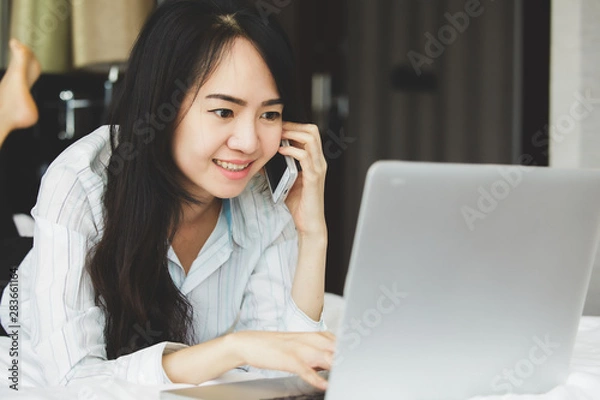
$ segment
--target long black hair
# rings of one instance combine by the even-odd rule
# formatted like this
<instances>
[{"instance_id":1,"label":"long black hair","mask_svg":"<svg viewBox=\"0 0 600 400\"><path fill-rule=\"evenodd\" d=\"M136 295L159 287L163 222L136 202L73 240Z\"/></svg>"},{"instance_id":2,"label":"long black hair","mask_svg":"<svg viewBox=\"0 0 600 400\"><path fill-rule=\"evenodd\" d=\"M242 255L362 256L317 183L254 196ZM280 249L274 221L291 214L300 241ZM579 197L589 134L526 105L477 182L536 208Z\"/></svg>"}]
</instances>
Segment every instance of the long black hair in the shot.
<instances>
[{"instance_id":1,"label":"long black hair","mask_svg":"<svg viewBox=\"0 0 600 400\"><path fill-rule=\"evenodd\" d=\"M183 203L200 203L182 185L182 174L175 165L171 146L174 130L186 110L182 110L182 100L187 93L198 90L215 69L236 38L247 38L263 57L273 76L284 104L283 120L299 121L303 120L295 87L293 55L286 35L276 22L257 10L254 5L232 0L167 0L150 16L133 47L126 74L119 93L109 112L112 153L109 165L107 185L103 200L104 222L101 238L88 255L87 265L95 291L96 304L102 308L106 319L104 332L108 359L112 359L162 341L176 341L191 344L194 335L192 325L193 316L190 304L170 278L167 261L168 249L179 224Z\"/></svg>"}]
</instances>

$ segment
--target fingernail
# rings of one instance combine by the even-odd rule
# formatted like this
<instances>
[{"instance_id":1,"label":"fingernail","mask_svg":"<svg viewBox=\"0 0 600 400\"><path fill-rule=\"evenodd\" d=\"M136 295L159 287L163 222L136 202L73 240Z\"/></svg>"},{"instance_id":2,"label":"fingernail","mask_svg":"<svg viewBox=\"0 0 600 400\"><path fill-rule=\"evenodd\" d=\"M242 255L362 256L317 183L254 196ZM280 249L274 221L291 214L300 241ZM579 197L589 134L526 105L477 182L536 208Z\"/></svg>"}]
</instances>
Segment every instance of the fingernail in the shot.
<instances>
[{"instance_id":1,"label":"fingernail","mask_svg":"<svg viewBox=\"0 0 600 400\"><path fill-rule=\"evenodd\" d=\"M329 365L330 363L330 366L333 362L333 356L330 354L326 354L325 358Z\"/></svg>"},{"instance_id":2,"label":"fingernail","mask_svg":"<svg viewBox=\"0 0 600 400\"><path fill-rule=\"evenodd\" d=\"M323 380L320 386L323 391L327 390L328 386L328 381L324 380Z\"/></svg>"}]
</instances>

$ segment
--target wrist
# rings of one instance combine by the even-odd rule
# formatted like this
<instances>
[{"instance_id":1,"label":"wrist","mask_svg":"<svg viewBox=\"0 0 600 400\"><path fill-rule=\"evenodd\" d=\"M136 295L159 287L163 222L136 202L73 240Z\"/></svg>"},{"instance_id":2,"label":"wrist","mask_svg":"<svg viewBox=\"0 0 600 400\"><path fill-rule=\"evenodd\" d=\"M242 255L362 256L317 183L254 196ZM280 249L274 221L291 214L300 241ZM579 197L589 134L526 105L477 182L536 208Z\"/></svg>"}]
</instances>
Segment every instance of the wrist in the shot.
<instances>
[{"instance_id":1,"label":"wrist","mask_svg":"<svg viewBox=\"0 0 600 400\"><path fill-rule=\"evenodd\" d=\"M244 344L245 342L245 336L244 332L233 332L222 337L225 345L229 352L231 358L235 363L237 367L249 364L247 355L245 351L248 347Z\"/></svg>"},{"instance_id":2,"label":"wrist","mask_svg":"<svg viewBox=\"0 0 600 400\"><path fill-rule=\"evenodd\" d=\"M298 243L300 248L309 248L313 251L326 251L328 244L328 238L326 234L313 234L309 235L298 235Z\"/></svg>"},{"instance_id":3,"label":"wrist","mask_svg":"<svg viewBox=\"0 0 600 400\"><path fill-rule=\"evenodd\" d=\"M326 246L328 241L328 233L327 228L325 224L315 228L309 231L298 231L298 237L301 242L308 242L316 244L322 244Z\"/></svg>"}]
</instances>

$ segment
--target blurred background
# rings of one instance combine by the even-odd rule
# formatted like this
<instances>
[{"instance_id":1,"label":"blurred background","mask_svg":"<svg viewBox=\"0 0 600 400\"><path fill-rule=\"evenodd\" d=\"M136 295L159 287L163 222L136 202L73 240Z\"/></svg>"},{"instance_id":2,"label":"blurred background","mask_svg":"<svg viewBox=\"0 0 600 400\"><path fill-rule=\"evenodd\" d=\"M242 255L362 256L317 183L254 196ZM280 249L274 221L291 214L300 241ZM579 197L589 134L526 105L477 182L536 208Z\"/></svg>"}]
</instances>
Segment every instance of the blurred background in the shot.
<instances>
[{"instance_id":1,"label":"blurred background","mask_svg":"<svg viewBox=\"0 0 600 400\"><path fill-rule=\"evenodd\" d=\"M599 95L600 1L585 0L255 0L255 5L261 12L277 16L289 34L296 53L303 102L321 131L329 169L326 193L326 213L330 234L327 276L327 291L342 294L365 174L370 164L379 159L599 167L600 163L600 140L596 131L600 118L594 110L593 92ZM5 168L9 173L13 212L28 214L35 201L40 178L51 161L66 147L101 124L113 91L126 71L126 59L141 25L160 0L0 0L0 67L6 67L8 37L15 37L32 47L42 64L43 74L32 90L41 113L38 125L20 134L10 136L2 150ZM586 304L586 313L600 313L600 280L596 296Z\"/></svg>"}]
</instances>

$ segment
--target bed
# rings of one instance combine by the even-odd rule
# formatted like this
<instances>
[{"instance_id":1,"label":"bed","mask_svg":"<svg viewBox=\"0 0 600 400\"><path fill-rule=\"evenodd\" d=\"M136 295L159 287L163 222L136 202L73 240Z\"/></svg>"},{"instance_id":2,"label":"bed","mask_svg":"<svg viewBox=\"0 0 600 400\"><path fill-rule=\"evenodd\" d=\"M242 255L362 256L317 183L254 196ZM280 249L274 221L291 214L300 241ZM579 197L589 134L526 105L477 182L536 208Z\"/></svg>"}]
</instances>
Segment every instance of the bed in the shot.
<instances>
[{"instance_id":1,"label":"bed","mask_svg":"<svg viewBox=\"0 0 600 400\"><path fill-rule=\"evenodd\" d=\"M571 373L566 383L545 394L535 395L515 395L475 397L470 400L591 400L600 399L600 317L585 316L580 321L579 330L572 360ZM146 386L132 384L124 381L102 378L88 383L84 386L33 388L21 388L18 393L8 388L5 381L0 388L0 400L18 399L95 400L108 399L135 400L139 399L152 400L160 400L160 391L189 386L180 384L174 385ZM210 384L260 378L257 375L233 371L213 381L204 384ZM329 309L333 311L334 316L339 314L335 308L341 305L334 300ZM330 319L332 326L336 323L336 319Z\"/></svg>"}]
</instances>

